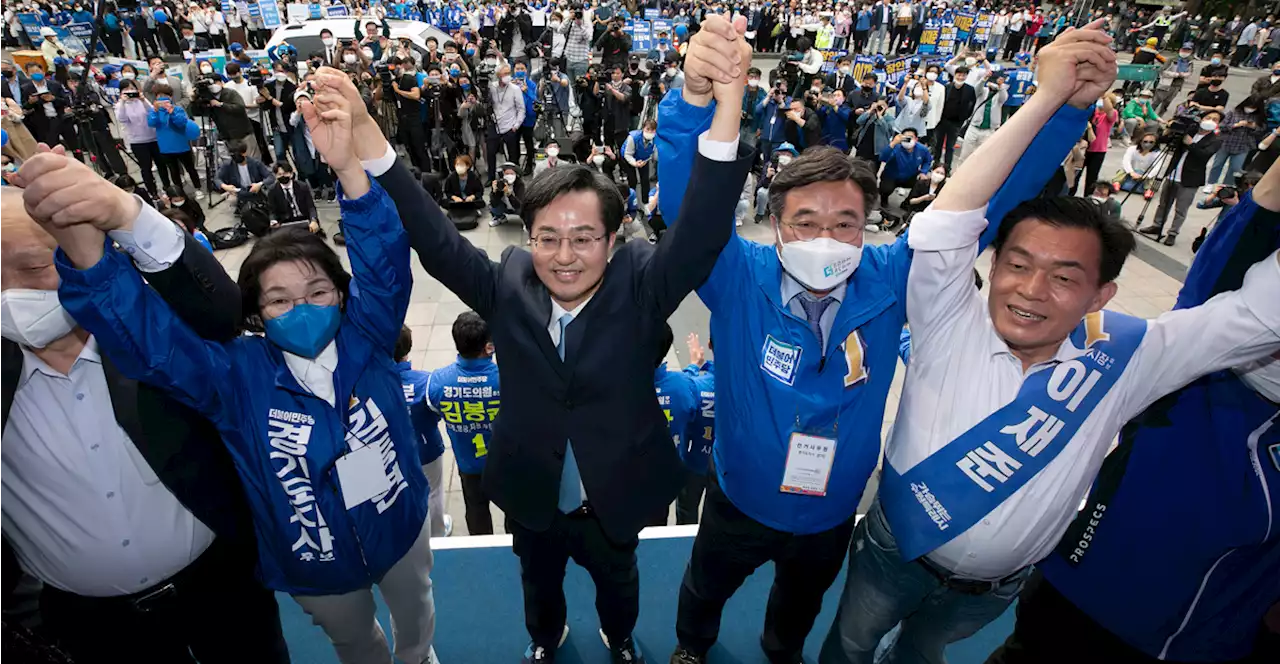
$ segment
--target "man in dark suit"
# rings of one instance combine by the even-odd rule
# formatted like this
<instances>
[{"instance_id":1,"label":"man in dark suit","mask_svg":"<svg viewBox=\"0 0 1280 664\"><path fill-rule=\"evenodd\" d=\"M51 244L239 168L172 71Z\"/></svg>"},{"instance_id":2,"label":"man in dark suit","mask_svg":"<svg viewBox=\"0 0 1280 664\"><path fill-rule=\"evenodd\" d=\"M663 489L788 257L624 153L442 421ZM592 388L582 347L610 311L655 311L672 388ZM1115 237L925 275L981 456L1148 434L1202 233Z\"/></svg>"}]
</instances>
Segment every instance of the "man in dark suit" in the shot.
<instances>
[{"instance_id":1,"label":"man in dark suit","mask_svg":"<svg viewBox=\"0 0 1280 664\"><path fill-rule=\"evenodd\" d=\"M9 62L1 62L0 67L0 76L4 82L0 87L0 94L5 98L12 99L21 106L26 101L22 94L22 87L29 83L29 79L24 72Z\"/></svg>"},{"instance_id":2,"label":"man in dark suit","mask_svg":"<svg viewBox=\"0 0 1280 664\"><path fill-rule=\"evenodd\" d=\"M504 510L521 564L527 628L533 640L525 653L526 662L551 662L567 631L563 578L569 558L586 568L595 582L600 621L615 663L644 661L631 636L639 611L635 553L640 529L666 510L683 485L680 463L653 395L653 363L667 318L694 287L702 282L732 233L733 211L750 163L750 150L738 151L737 138L744 82L707 64L706 48L747 71L751 49L722 17L709 17L690 44L683 97L665 103L707 106L715 95L719 103L692 172L691 190L701 192L684 200L680 223L657 244L628 242L609 258L623 214L623 203L613 182L584 167L567 164L538 176L529 186L521 209L533 250L509 248L496 263L459 234L403 166L369 117L353 118L354 141L366 168L391 195L402 215L410 241L425 268L488 322L502 359L503 408L495 424L483 482L486 493ZM322 71L321 86L334 86L351 100L359 98L348 78Z\"/></svg>"},{"instance_id":3,"label":"man in dark suit","mask_svg":"<svg viewBox=\"0 0 1280 664\"><path fill-rule=\"evenodd\" d=\"M196 53L205 51L211 48L209 41L206 37L196 35L192 24L187 22L183 22L180 27L181 33L181 39L179 43L183 51L187 52Z\"/></svg>"},{"instance_id":4,"label":"man in dark suit","mask_svg":"<svg viewBox=\"0 0 1280 664\"><path fill-rule=\"evenodd\" d=\"M215 178L214 185L225 192L236 196L236 212L247 229L256 236L260 237L268 232L270 221L262 207L266 200L266 193L275 183L275 177L269 168L256 158L247 156L247 142L240 140L231 140L227 142L230 159L221 165Z\"/></svg>"},{"instance_id":5,"label":"man in dark suit","mask_svg":"<svg viewBox=\"0 0 1280 664\"><path fill-rule=\"evenodd\" d=\"M24 123L37 141L53 146L64 141L67 146L76 146L74 125L65 117L69 99L66 89L62 84L46 75L41 65L33 62L27 65L28 81L21 85L21 101L25 114Z\"/></svg>"},{"instance_id":6,"label":"man in dark suit","mask_svg":"<svg viewBox=\"0 0 1280 664\"><path fill-rule=\"evenodd\" d=\"M211 423L157 389L126 378L57 302L58 275L52 266L54 241L25 213L21 192L7 188L0 199L3 214L0 279L4 298L0 380L4 443L3 506L6 592L23 569L44 583L39 606L44 629L77 663L154 662L289 662L274 598L255 578L256 551L243 490L218 432ZM111 233L178 315L201 336L219 341L237 334L241 295L214 257L186 233L148 207L142 205L129 233ZM60 156L68 169L92 176L87 166ZM85 176L86 186L111 186L99 178Z\"/></svg>"},{"instance_id":7,"label":"man in dark suit","mask_svg":"<svg viewBox=\"0 0 1280 664\"><path fill-rule=\"evenodd\" d=\"M843 91L846 101L850 97L858 86L851 73L851 65L848 57L842 57L837 62L836 70L827 76L825 82L825 86L833 90L839 90Z\"/></svg>"},{"instance_id":8,"label":"man in dark suit","mask_svg":"<svg viewBox=\"0 0 1280 664\"><path fill-rule=\"evenodd\" d=\"M1201 117L1201 123L1196 133L1185 136L1179 143L1168 161L1160 193L1158 208L1150 224L1140 229L1138 232L1160 238L1163 232L1163 244L1173 246L1186 217L1187 212L1195 197L1197 189L1205 184L1208 162L1222 146L1223 139L1217 128L1222 119L1222 113L1210 110ZM1172 208L1173 219L1168 231L1164 233L1164 226Z\"/></svg>"},{"instance_id":9,"label":"man in dark suit","mask_svg":"<svg viewBox=\"0 0 1280 664\"><path fill-rule=\"evenodd\" d=\"M267 199L274 225L298 222L307 222L313 234L320 231L318 216L311 189L306 183L296 179L291 164L281 161L276 167L276 185L268 190Z\"/></svg>"}]
</instances>

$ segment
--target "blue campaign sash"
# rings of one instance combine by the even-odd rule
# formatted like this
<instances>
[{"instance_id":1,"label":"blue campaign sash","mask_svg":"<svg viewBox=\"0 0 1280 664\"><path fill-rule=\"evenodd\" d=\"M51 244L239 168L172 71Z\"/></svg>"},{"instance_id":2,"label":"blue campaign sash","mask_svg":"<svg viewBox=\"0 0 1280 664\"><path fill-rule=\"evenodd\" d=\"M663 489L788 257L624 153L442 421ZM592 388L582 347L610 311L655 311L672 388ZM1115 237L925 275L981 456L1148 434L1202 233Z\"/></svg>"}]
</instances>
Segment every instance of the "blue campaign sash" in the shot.
<instances>
[{"instance_id":1,"label":"blue campaign sash","mask_svg":"<svg viewBox=\"0 0 1280 664\"><path fill-rule=\"evenodd\" d=\"M1028 376L1012 401L901 475L886 461L878 495L904 560L911 561L942 546L980 521L1055 459L1122 374L1147 330L1146 320L1108 311L1105 315L1105 332L1102 312L1088 315L1069 336L1072 344L1088 353Z\"/></svg>"}]
</instances>

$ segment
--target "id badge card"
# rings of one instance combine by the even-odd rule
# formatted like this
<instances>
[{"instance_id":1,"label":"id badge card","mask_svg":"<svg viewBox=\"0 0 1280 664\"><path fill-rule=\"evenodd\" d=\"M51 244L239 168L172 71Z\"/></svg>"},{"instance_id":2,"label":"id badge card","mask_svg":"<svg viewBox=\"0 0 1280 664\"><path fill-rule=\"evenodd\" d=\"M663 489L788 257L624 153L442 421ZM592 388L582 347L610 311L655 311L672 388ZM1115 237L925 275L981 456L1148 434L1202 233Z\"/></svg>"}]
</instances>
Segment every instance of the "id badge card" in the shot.
<instances>
[{"instance_id":1,"label":"id badge card","mask_svg":"<svg viewBox=\"0 0 1280 664\"><path fill-rule=\"evenodd\" d=\"M378 446L374 445L366 445L339 458L335 464L346 509L351 509L387 492L392 488L392 483L386 472Z\"/></svg>"},{"instance_id":2,"label":"id badge card","mask_svg":"<svg viewBox=\"0 0 1280 664\"><path fill-rule=\"evenodd\" d=\"M788 443L788 452L780 492L813 496L825 496L834 457L836 442L835 438L800 432L793 432Z\"/></svg>"}]
</instances>

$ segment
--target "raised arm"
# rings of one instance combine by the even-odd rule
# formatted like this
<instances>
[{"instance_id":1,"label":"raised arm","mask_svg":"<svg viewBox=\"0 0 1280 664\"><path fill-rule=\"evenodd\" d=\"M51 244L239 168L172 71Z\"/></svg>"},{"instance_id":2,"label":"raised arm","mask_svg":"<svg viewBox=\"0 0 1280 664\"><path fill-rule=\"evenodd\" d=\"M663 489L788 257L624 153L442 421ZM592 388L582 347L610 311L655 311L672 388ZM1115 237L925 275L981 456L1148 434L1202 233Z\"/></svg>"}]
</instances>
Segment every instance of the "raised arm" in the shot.
<instances>
[{"instance_id":1,"label":"raised arm","mask_svg":"<svg viewBox=\"0 0 1280 664\"><path fill-rule=\"evenodd\" d=\"M487 317L493 309L498 267L480 250L463 237L398 158L373 119L366 112L355 87L345 75L333 69L322 68L317 78L320 85L335 88L352 103L353 131L357 154L368 173L374 177L394 202L409 242L427 272L483 317Z\"/></svg>"}]
</instances>

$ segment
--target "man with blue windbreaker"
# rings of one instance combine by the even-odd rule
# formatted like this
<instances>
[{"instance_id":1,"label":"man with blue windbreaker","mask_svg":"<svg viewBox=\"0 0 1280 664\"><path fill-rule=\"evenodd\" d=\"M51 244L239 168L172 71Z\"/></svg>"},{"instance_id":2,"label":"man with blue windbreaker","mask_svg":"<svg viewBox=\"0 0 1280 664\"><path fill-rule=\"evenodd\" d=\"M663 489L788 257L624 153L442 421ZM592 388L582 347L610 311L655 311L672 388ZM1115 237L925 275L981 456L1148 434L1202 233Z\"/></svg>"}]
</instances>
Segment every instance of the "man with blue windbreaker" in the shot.
<instances>
[{"instance_id":1,"label":"man with blue windbreaker","mask_svg":"<svg viewBox=\"0 0 1280 664\"><path fill-rule=\"evenodd\" d=\"M493 359L494 350L487 323L474 311L467 311L456 317L451 330L458 356L456 362L431 372L426 390L428 404L444 421L458 467L465 505L468 535L493 535L493 524L488 499L482 486L482 476L492 434L492 427L500 408L499 370Z\"/></svg>"},{"instance_id":2,"label":"man with blue windbreaker","mask_svg":"<svg viewBox=\"0 0 1280 664\"><path fill-rule=\"evenodd\" d=\"M719 419L713 451L715 475L709 479L702 521L680 592L674 664L700 664L718 637L721 613L726 601L759 566L773 560L776 574L766 613L762 645L771 662L796 662L821 606L823 595L838 574L853 530L857 506L880 453L880 426L897 361L898 340L906 317L906 281L912 258L905 242L864 247L863 228L878 189L874 172L864 163L826 146L811 148L779 172L769 187L769 211L776 242L765 246L737 236L730 239L698 294L711 311L711 333L720 345L715 374ZM1083 130L1089 111L1068 105L1048 121L988 208L992 218L1000 218L1018 203L1037 194ZM661 108L658 155L664 219L675 219L686 188L699 134L710 123L713 111L677 101ZM994 237L995 225L983 239L983 247Z\"/></svg>"},{"instance_id":3,"label":"man with blue windbreaker","mask_svg":"<svg viewBox=\"0 0 1280 664\"><path fill-rule=\"evenodd\" d=\"M683 371L693 378L698 398L697 409L687 429L681 450L681 457L689 474L676 502L676 521L678 525L696 524L699 520L699 508L707 483L709 462L715 436L715 405L714 362L706 359L696 334L691 333L687 339L691 363ZM713 349L713 342L709 338L708 347Z\"/></svg>"},{"instance_id":4,"label":"man with blue windbreaker","mask_svg":"<svg viewBox=\"0 0 1280 664\"><path fill-rule=\"evenodd\" d=\"M1279 354L1236 368L1209 374L1156 402L1122 428L1119 445L1103 463L1088 499L1052 554L1041 562L1021 593L1014 632L987 662L991 664L1055 661L1157 662L1277 662L1274 639L1268 647L1259 638L1265 613L1280 600L1280 400L1280 358ZM1257 187L1224 217L1199 251L1174 309L1198 306L1219 293L1240 288L1246 270L1280 248L1280 167L1272 166Z\"/></svg>"},{"instance_id":5,"label":"man with blue windbreaker","mask_svg":"<svg viewBox=\"0 0 1280 664\"><path fill-rule=\"evenodd\" d=\"M666 418L673 444L683 457L683 448L686 435L697 412L699 403L697 389L693 377L683 371L669 371L665 359L674 341L674 334L667 324L662 336L661 352L655 359L656 366L654 380L655 391L658 402ZM651 525L666 525L666 512Z\"/></svg>"},{"instance_id":6,"label":"man with blue windbreaker","mask_svg":"<svg viewBox=\"0 0 1280 664\"><path fill-rule=\"evenodd\" d=\"M421 467L429 484L428 517L431 521L431 537L445 537L451 534L452 520L445 510L445 488L443 462L444 443L438 428L438 419L430 409L426 401L428 372L413 369L408 357L412 349L412 334L407 326L403 325L394 350L396 364L413 424L418 436L418 445Z\"/></svg>"}]
</instances>

